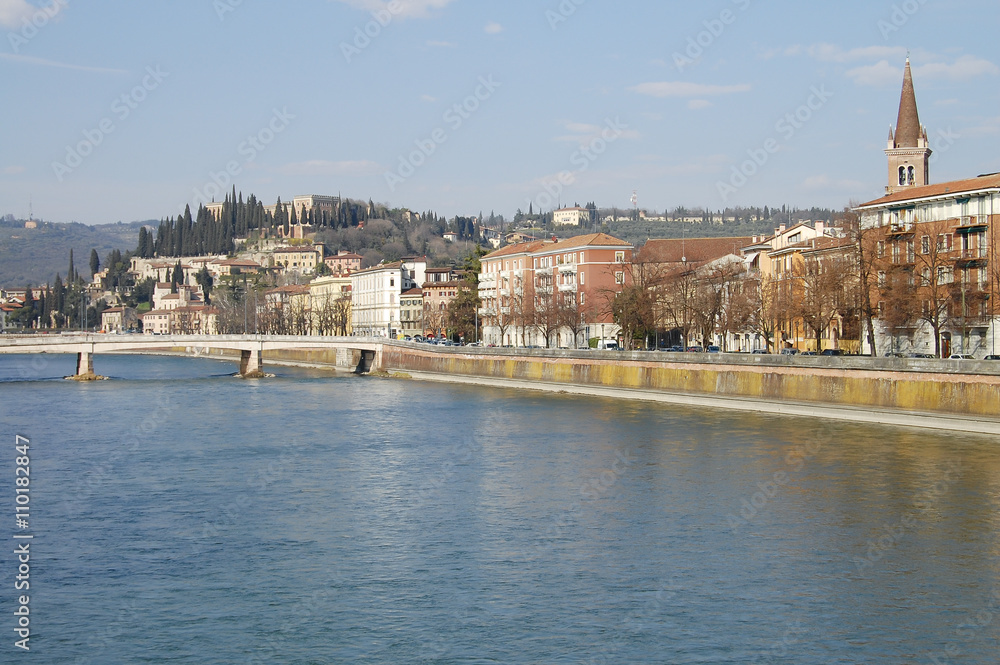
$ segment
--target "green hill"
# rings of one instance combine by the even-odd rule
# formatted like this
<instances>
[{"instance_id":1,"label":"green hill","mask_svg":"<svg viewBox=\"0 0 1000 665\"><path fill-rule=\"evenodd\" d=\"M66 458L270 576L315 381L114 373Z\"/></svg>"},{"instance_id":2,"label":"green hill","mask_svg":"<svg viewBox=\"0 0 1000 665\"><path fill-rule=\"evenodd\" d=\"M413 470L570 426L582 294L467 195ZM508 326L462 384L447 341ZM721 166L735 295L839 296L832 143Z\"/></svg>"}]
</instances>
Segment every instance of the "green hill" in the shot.
<instances>
[{"instance_id":1,"label":"green hill","mask_svg":"<svg viewBox=\"0 0 1000 665\"><path fill-rule=\"evenodd\" d=\"M25 228L25 220L14 220L10 216L0 221L0 286L11 288L22 288L27 285L35 286L53 282L57 273L65 277L67 273L70 249L74 250L75 270L89 278L89 259L92 249L96 249L103 265L105 258L113 249L134 250L137 244L140 226L146 225L155 227L158 222L138 222L97 225L91 226L78 223L59 223L37 222L37 229Z\"/></svg>"}]
</instances>

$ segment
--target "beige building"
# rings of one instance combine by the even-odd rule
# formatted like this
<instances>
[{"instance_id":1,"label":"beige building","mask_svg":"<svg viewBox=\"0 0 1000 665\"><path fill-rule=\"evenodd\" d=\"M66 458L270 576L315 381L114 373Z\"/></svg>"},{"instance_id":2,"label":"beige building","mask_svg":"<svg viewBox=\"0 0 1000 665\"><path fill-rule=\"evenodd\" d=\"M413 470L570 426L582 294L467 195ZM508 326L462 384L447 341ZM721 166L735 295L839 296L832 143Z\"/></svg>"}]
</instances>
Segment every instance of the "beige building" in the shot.
<instances>
[{"instance_id":1,"label":"beige building","mask_svg":"<svg viewBox=\"0 0 1000 665\"><path fill-rule=\"evenodd\" d=\"M422 289L418 288L413 288L402 293L400 297L400 307L401 335L411 337L424 334L424 316L423 293Z\"/></svg>"},{"instance_id":2,"label":"beige building","mask_svg":"<svg viewBox=\"0 0 1000 665\"><path fill-rule=\"evenodd\" d=\"M315 334L324 335L351 335L353 331L351 320L352 299L351 286L351 279L349 275L334 275L319 278L312 280L309 285L313 330Z\"/></svg>"},{"instance_id":3,"label":"beige building","mask_svg":"<svg viewBox=\"0 0 1000 665\"><path fill-rule=\"evenodd\" d=\"M590 223L590 211L584 208L576 207L557 210L553 212L553 225L576 226L584 226Z\"/></svg>"},{"instance_id":4,"label":"beige building","mask_svg":"<svg viewBox=\"0 0 1000 665\"><path fill-rule=\"evenodd\" d=\"M323 255L322 246L306 246L296 247L281 247L273 252L275 266L280 268L285 272L290 272L302 274L310 274L314 272L318 264L322 261Z\"/></svg>"},{"instance_id":5,"label":"beige building","mask_svg":"<svg viewBox=\"0 0 1000 665\"><path fill-rule=\"evenodd\" d=\"M101 315L102 319L101 329L106 332L121 332L134 329L138 322L138 317L135 309L127 307L113 307L103 311Z\"/></svg>"}]
</instances>

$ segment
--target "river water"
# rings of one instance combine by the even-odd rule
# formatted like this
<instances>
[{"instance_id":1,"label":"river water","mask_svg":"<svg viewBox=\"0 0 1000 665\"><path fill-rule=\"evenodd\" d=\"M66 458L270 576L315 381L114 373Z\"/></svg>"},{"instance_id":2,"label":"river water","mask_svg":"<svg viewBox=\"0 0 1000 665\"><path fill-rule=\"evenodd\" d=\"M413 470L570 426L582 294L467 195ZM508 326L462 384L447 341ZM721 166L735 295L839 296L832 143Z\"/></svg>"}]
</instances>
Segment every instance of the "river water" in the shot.
<instances>
[{"instance_id":1,"label":"river water","mask_svg":"<svg viewBox=\"0 0 1000 665\"><path fill-rule=\"evenodd\" d=\"M14 646L17 562L11 545L0 561L0 661L43 663L816 663L996 663L1000 633L1000 442L990 438L512 390L345 376L317 370L267 367L278 376L257 382L232 379L233 363L188 358L99 356L94 369L114 380L81 385L59 379L74 369L69 356L0 357L0 495L8 506L0 534L13 544L15 434L30 438L31 507L30 656Z\"/></svg>"}]
</instances>

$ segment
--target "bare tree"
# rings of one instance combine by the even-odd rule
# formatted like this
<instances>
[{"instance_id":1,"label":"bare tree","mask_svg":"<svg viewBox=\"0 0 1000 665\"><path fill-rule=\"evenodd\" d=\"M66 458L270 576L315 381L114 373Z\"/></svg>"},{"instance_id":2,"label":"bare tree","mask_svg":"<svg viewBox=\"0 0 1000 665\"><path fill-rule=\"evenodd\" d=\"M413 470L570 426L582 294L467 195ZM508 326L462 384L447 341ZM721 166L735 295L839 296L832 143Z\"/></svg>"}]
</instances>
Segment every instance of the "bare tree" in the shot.
<instances>
[{"instance_id":1,"label":"bare tree","mask_svg":"<svg viewBox=\"0 0 1000 665\"><path fill-rule=\"evenodd\" d=\"M876 308L871 295L878 287L877 282L878 269L877 265L880 234L876 227L863 228L859 213L854 212L858 204L852 201L840 216L841 226L854 245L857 274L857 284L858 306L872 356L877 355L874 321L876 314Z\"/></svg>"},{"instance_id":2,"label":"bare tree","mask_svg":"<svg viewBox=\"0 0 1000 665\"><path fill-rule=\"evenodd\" d=\"M807 328L813 332L817 352L822 351L822 337L831 327L840 314L849 298L849 283L852 279L854 267L851 260L839 253L831 255L819 255L810 253L800 264L799 288L797 292L797 313Z\"/></svg>"}]
</instances>

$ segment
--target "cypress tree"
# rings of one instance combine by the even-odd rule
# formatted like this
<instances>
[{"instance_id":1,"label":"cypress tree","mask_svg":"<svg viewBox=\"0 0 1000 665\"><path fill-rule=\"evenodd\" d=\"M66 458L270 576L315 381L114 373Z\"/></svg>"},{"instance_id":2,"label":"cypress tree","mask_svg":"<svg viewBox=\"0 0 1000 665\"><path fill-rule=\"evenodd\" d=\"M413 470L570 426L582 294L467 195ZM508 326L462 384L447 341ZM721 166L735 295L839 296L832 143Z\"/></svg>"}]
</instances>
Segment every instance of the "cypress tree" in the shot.
<instances>
[{"instance_id":1,"label":"cypress tree","mask_svg":"<svg viewBox=\"0 0 1000 665\"><path fill-rule=\"evenodd\" d=\"M96 249L92 248L90 256L89 265L92 276L99 272L100 266L100 262L98 254ZM140 245L141 243L144 231L145 231L144 227L141 227L140 232Z\"/></svg>"},{"instance_id":2,"label":"cypress tree","mask_svg":"<svg viewBox=\"0 0 1000 665\"><path fill-rule=\"evenodd\" d=\"M69 265L67 279L67 283L72 284L76 279L75 274L73 249L71 247L69 257Z\"/></svg>"}]
</instances>

